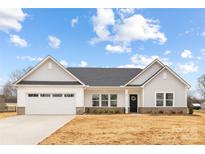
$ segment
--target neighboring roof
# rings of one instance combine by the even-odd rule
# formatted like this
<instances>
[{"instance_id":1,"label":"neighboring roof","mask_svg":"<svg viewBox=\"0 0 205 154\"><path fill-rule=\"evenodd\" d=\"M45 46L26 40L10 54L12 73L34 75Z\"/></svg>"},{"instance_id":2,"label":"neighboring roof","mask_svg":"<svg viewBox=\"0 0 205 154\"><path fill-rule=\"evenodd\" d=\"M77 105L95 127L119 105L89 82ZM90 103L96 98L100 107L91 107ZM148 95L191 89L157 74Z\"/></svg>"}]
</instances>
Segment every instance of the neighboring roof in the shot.
<instances>
[{"instance_id":1,"label":"neighboring roof","mask_svg":"<svg viewBox=\"0 0 205 154\"><path fill-rule=\"evenodd\" d=\"M81 85L81 83L80 82L72 81L21 81L17 84L30 85Z\"/></svg>"},{"instance_id":2,"label":"neighboring roof","mask_svg":"<svg viewBox=\"0 0 205 154\"><path fill-rule=\"evenodd\" d=\"M133 78L142 71L142 69L136 68L104 68L86 67L69 67L66 69L78 78L84 83L87 85L92 86L122 86L132 79Z\"/></svg>"}]
</instances>

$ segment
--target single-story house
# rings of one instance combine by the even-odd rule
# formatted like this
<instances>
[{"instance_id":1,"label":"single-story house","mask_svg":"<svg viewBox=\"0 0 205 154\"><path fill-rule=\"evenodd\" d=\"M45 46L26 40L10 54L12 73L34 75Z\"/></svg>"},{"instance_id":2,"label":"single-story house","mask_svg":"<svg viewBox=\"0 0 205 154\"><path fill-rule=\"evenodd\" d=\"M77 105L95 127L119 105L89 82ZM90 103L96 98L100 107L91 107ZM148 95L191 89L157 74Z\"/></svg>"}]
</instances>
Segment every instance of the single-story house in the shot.
<instances>
[{"instance_id":1,"label":"single-story house","mask_svg":"<svg viewBox=\"0 0 205 154\"><path fill-rule=\"evenodd\" d=\"M117 110L121 113L149 113L153 112L174 113L187 113L187 92L190 87L190 85L169 67L162 63L160 60L156 59L143 69L137 68L107 68L85 67L69 67L67 68L60 64L57 60L50 56L48 56L39 63L32 69L15 82L14 85L17 89L17 114L80 114L94 112L97 110Z\"/></svg>"},{"instance_id":2,"label":"single-story house","mask_svg":"<svg viewBox=\"0 0 205 154\"><path fill-rule=\"evenodd\" d=\"M16 111L17 99L15 96L9 96L7 97L0 95L0 112L15 112Z\"/></svg>"}]
</instances>

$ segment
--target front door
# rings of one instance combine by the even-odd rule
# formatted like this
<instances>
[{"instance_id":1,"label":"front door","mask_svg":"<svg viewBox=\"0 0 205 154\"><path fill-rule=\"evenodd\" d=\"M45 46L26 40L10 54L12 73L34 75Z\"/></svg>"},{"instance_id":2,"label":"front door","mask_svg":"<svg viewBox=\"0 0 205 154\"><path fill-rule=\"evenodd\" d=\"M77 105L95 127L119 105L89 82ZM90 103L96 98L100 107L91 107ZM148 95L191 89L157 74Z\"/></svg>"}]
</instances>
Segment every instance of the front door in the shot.
<instances>
[{"instance_id":1,"label":"front door","mask_svg":"<svg viewBox=\"0 0 205 154\"><path fill-rule=\"evenodd\" d=\"M137 112L137 102L138 98L137 97L139 96L135 95L130 95L130 112Z\"/></svg>"}]
</instances>

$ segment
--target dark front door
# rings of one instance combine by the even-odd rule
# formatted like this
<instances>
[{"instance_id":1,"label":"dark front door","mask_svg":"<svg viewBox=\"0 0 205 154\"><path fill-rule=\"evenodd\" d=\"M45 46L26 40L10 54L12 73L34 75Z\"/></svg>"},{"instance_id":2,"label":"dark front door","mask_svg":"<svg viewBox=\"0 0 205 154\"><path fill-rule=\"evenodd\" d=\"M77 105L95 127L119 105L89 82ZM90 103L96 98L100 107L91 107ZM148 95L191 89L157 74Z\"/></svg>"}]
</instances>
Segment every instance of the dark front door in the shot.
<instances>
[{"instance_id":1,"label":"dark front door","mask_svg":"<svg viewBox=\"0 0 205 154\"><path fill-rule=\"evenodd\" d=\"M137 97L139 96L135 95L130 95L130 112L137 112L137 99L138 101Z\"/></svg>"}]
</instances>

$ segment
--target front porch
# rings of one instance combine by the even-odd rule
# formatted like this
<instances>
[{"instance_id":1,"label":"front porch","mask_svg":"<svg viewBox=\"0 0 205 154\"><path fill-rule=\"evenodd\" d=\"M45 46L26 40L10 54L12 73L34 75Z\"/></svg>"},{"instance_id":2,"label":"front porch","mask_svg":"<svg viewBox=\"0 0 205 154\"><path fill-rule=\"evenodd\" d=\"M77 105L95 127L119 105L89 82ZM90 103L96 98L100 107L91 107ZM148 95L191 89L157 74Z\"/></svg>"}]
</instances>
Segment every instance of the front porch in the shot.
<instances>
[{"instance_id":1,"label":"front porch","mask_svg":"<svg viewBox=\"0 0 205 154\"><path fill-rule=\"evenodd\" d=\"M141 110L139 108L143 107L143 91L141 87L93 87L89 87L84 90L85 114L86 113L137 113ZM113 103L111 96L116 95L116 106L113 106L112 101Z\"/></svg>"}]
</instances>

